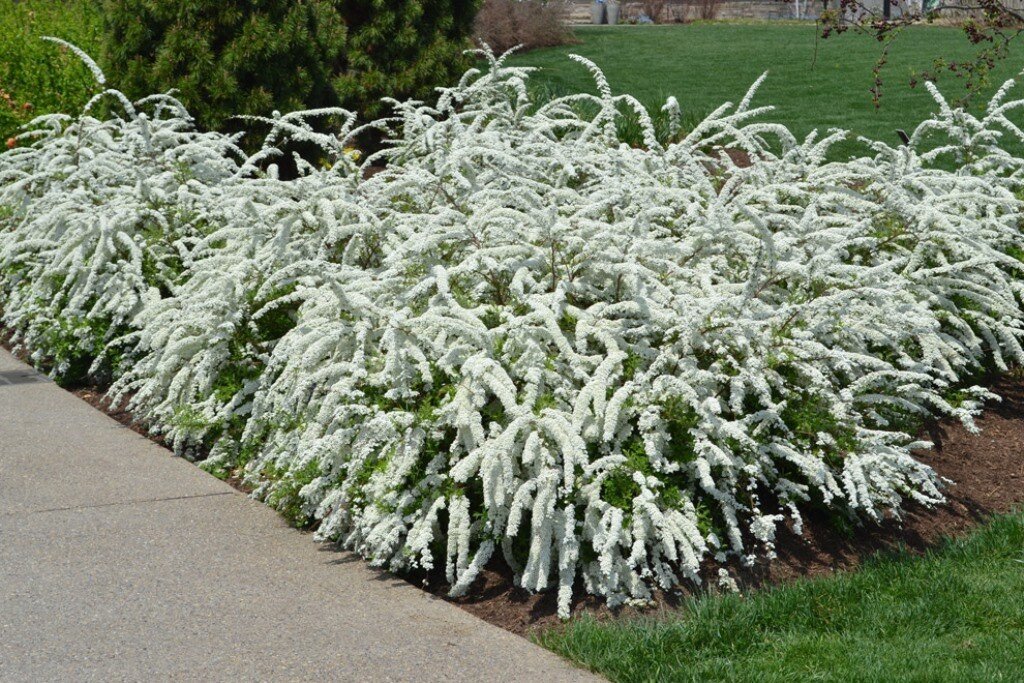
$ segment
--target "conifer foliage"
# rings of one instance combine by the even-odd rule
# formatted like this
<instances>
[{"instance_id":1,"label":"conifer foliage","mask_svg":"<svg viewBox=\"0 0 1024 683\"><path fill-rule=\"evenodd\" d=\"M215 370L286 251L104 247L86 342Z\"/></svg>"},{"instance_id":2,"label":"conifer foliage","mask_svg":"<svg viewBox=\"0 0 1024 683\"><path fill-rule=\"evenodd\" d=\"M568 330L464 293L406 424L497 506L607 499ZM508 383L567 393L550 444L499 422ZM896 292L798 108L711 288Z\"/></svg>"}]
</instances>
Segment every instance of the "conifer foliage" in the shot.
<instances>
[{"instance_id":1,"label":"conifer foliage","mask_svg":"<svg viewBox=\"0 0 1024 683\"><path fill-rule=\"evenodd\" d=\"M990 393L971 381L980 372L1024 364L1023 162L1005 141L1024 142L1009 81L978 115L950 107L930 83L938 111L897 148L878 141L864 158L830 162L827 152L846 132L798 139L752 104L754 89L736 105L725 104L684 134L676 100L665 103L673 140L659 140L648 112L629 96L614 96L600 71L588 61L599 95L577 94L541 104L530 101L528 73L486 53L491 68L471 71L432 102L393 102L393 117L370 124L386 131L388 147L358 164L345 153L346 140L361 133L354 116L333 110L290 113L260 122L271 127L265 149L247 158L227 135L195 133L185 110L168 95L133 102L107 90L118 116L43 116L0 161L0 306L17 342L62 374L71 354L97 359L113 376L112 394L184 454L208 454L206 468L245 477L259 498L390 570L444 568L453 595L467 592L486 563L500 554L529 591L557 588L562 615L579 587L619 604L699 578L704 564L771 556L780 525L799 526L809 505L863 520L943 501L943 483L929 466L916 430L922 417L944 415L971 422ZM288 138L319 145L331 165L298 164L298 178L282 182L271 164ZM643 129L643 147L624 145L615 132L624 107ZM327 113L343 123L332 135L318 133L313 123ZM743 149L753 163L738 167L722 149Z\"/></svg>"},{"instance_id":2,"label":"conifer foliage","mask_svg":"<svg viewBox=\"0 0 1024 683\"><path fill-rule=\"evenodd\" d=\"M454 82L469 65L465 52L468 46L476 13L482 0L333 0L350 31L345 51L345 67L335 78L333 85L342 105L365 115L377 115L385 112L381 99L430 98L434 88Z\"/></svg>"},{"instance_id":3,"label":"conifer foliage","mask_svg":"<svg viewBox=\"0 0 1024 683\"><path fill-rule=\"evenodd\" d=\"M179 97L202 127L222 129L228 118L238 114L268 115L273 111L343 105L355 111L376 110L381 97L421 97L454 78L466 68L464 54L476 7L475 0L120 0L104 0L107 41L105 66L116 78L113 84L134 98L175 88Z\"/></svg>"}]
</instances>

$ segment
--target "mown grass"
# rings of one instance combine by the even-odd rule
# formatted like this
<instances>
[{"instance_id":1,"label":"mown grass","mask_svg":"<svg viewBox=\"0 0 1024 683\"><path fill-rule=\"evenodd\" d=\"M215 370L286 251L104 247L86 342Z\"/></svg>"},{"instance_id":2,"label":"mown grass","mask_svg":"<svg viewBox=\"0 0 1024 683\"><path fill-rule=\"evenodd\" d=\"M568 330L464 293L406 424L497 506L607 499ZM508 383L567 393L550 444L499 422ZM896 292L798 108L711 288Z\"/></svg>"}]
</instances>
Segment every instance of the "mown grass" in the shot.
<instances>
[{"instance_id":1,"label":"mown grass","mask_svg":"<svg viewBox=\"0 0 1024 683\"><path fill-rule=\"evenodd\" d=\"M860 570L742 595L727 594L694 600L674 616L602 621L584 617L536 637L541 644L616 681L1018 681L1024 674L1024 513L999 517L964 540L952 541L922 557L900 554L875 558Z\"/></svg>"},{"instance_id":2,"label":"mown grass","mask_svg":"<svg viewBox=\"0 0 1024 683\"><path fill-rule=\"evenodd\" d=\"M5 140L17 132L18 127L40 114L58 112L77 113L98 87L88 70L74 54L54 44L40 40L40 36L56 36L74 43L95 57L99 57L101 50L102 19L100 12L100 0L6 0L0 13L0 126L0 141Z\"/></svg>"},{"instance_id":3,"label":"mown grass","mask_svg":"<svg viewBox=\"0 0 1024 683\"><path fill-rule=\"evenodd\" d=\"M909 29L894 42L886 69L881 107L876 109L868 92L873 82L871 70L880 53L880 45L869 37L847 34L821 41L813 24L781 23L763 24L717 23L665 26L580 27L576 32L579 44L538 50L515 56L510 63L540 67L534 85L544 96L596 90L586 68L566 58L572 52L593 59L604 72L616 93L631 93L656 112L670 95L676 96L689 120L705 115L726 101L738 102L753 82L766 70L770 73L754 102L776 107L769 119L785 123L797 135L838 127L898 145L897 128L909 131L937 108L924 86L910 87L912 73L929 68L936 57L958 60L973 54L961 31L947 27L925 26ZM1024 69L1024 47L1017 46L1011 58L999 64L971 106L979 108L1003 81ZM950 75L940 80L940 87L953 100L966 95L963 81ZM853 140L836 148L842 156L864 150Z\"/></svg>"}]
</instances>

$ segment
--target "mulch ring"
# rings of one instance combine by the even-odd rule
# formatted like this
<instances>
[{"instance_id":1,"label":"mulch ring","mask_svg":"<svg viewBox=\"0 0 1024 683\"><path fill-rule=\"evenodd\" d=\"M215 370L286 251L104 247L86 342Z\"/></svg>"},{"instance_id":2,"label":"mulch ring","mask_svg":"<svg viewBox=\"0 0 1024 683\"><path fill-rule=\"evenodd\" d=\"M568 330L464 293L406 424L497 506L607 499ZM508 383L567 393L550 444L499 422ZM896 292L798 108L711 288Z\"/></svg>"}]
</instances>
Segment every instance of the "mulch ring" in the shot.
<instances>
[{"instance_id":1,"label":"mulch ring","mask_svg":"<svg viewBox=\"0 0 1024 683\"><path fill-rule=\"evenodd\" d=\"M803 535L797 535L790 529L780 529L776 547L777 558L770 562L762 560L749 569L730 565L742 591L852 569L873 555L902 549L919 554L939 544L944 538L961 536L996 514L1011 512L1024 505L1024 375L1018 374L997 379L990 388L1004 400L992 403L976 421L981 433L972 435L960 423L948 420L932 424L927 433L935 448L917 454L942 477L951 481L946 490L947 504L934 508L913 507L905 511L901 520L888 519L880 523L867 523L844 535L823 513L805 512ZM408 576L404 579L455 604L482 619L520 635L557 625L555 590L535 595L515 586L511 570L498 558L491 562L465 597L448 599L442 570L429 575ZM113 408L97 387L70 388L71 392L140 434L161 442L122 408ZM578 595L573 606L574 614L588 613L598 618L653 612L629 607L612 611L594 596ZM667 612L678 606L684 598L700 591L696 586L660 596L655 611ZM717 564L705 567L705 585L713 587ZM0 327L0 344L9 348L9 338ZM227 482L244 491L241 481Z\"/></svg>"}]
</instances>

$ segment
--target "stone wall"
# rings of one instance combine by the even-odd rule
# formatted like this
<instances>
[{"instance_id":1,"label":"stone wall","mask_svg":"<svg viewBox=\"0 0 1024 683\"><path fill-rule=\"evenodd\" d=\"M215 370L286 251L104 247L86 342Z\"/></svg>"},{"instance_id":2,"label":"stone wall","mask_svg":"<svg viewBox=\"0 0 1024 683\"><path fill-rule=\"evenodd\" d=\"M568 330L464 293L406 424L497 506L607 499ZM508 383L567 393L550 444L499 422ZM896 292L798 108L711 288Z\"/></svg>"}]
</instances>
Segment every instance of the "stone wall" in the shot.
<instances>
[{"instance_id":1,"label":"stone wall","mask_svg":"<svg viewBox=\"0 0 1024 683\"><path fill-rule=\"evenodd\" d=\"M717 5L717 19L788 20L803 19L811 21L815 20L823 7L822 0L801 0L799 4L800 12L798 16L797 5L791 0L721 0ZM702 1L698 0L673 0L664 2L623 2L620 23L634 23L645 14L645 7L662 6L661 24L700 19ZM572 24L591 24L591 2L584 0L572 0L569 4L569 17ZM1024 12L1024 0L1002 0L1012 7ZM883 0L862 0L867 7L877 7L880 14ZM837 6L837 0L829 0L829 7ZM898 15L899 9L894 7L894 13Z\"/></svg>"},{"instance_id":2,"label":"stone wall","mask_svg":"<svg viewBox=\"0 0 1024 683\"><path fill-rule=\"evenodd\" d=\"M742 19L763 20L796 19L794 3L781 0L723 0L717 3L717 19ZM645 6L662 5L662 16L659 23L669 23L701 19L701 2L682 2L676 1L659 3L626 2L622 4L622 23L633 23L645 13ZM577 1L571 3L569 13L571 24L591 24L591 2ZM820 2L811 7L812 13L805 17L812 20L817 17L817 10L821 7ZM801 7L808 5L807 1L801 1Z\"/></svg>"}]
</instances>

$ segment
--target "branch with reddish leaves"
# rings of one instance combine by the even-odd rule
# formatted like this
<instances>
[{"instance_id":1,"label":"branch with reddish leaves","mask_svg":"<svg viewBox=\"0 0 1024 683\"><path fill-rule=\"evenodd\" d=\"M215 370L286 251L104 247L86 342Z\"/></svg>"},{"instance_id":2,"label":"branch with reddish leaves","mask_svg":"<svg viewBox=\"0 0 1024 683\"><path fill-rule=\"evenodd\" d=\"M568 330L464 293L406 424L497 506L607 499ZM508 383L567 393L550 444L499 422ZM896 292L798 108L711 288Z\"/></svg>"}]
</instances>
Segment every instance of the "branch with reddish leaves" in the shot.
<instances>
[{"instance_id":1,"label":"branch with reddish leaves","mask_svg":"<svg viewBox=\"0 0 1024 683\"><path fill-rule=\"evenodd\" d=\"M960 103L966 102L976 92L988 84L990 74L997 64L1008 57L1014 42L1024 31L1024 10L1013 7L1004 0L968 0L962 3L930 0L886 0L879 6L858 0L839 0L839 6L822 11L818 21L821 37L825 39L850 31L872 37L881 44L881 52L872 69L873 82L869 92L876 107L880 106L883 89L883 72L887 63L891 46L906 28L912 25L940 21L958 26L963 32L966 40L977 49L968 59L953 59L944 55L936 56L930 67L913 74L909 84L914 88L920 81L936 81L944 72L965 80L965 95Z\"/></svg>"}]
</instances>

